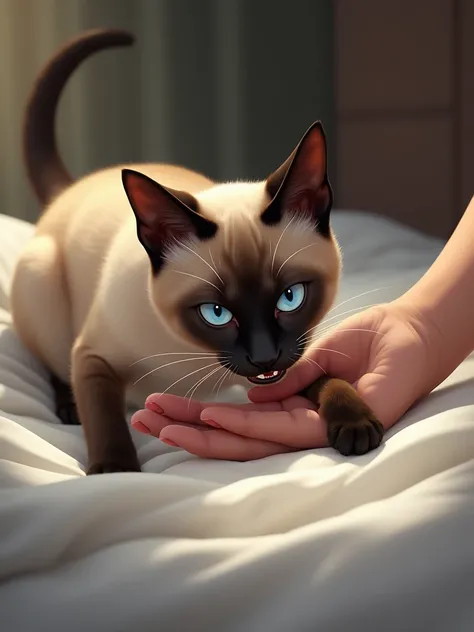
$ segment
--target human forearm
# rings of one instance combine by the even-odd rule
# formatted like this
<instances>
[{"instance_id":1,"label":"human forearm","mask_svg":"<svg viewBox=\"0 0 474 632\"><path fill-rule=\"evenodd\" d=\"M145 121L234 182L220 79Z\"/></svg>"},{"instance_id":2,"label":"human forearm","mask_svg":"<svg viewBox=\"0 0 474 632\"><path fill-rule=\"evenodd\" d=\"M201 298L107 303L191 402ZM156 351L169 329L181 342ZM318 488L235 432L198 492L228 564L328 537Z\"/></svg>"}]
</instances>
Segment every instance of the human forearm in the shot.
<instances>
[{"instance_id":1,"label":"human forearm","mask_svg":"<svg viewBox=\"0 0 474 632\"><path fill-rule=\"evenodd\" d=\"M408 292L399 299L401 303L410 304L435 331L441 345L441 351L447 362L456 365L474 349L474 197L473 197L456 229L441 253L429 270Z\"/></svg>"}]
</instances>

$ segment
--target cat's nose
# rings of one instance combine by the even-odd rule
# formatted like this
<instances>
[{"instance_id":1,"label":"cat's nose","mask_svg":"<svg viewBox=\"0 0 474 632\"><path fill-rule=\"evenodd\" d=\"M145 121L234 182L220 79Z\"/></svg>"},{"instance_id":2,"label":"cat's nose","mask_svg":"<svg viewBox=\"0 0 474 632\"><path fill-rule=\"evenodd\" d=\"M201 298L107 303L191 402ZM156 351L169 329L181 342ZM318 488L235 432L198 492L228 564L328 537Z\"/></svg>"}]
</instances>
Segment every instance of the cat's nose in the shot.
<instances>
[{"instance_id":1,"label":"cat's nose","mask_svg":"<svg viewBox=\"0 0 474 632\"><path fill-rule=\"evenodd\" d=\"M279 351L276 355L260 357L253 357L247 356L248 361L257 368L263 372L268 372L272 370L278 359L280 355Z\"/></svg>"}]
</instances>

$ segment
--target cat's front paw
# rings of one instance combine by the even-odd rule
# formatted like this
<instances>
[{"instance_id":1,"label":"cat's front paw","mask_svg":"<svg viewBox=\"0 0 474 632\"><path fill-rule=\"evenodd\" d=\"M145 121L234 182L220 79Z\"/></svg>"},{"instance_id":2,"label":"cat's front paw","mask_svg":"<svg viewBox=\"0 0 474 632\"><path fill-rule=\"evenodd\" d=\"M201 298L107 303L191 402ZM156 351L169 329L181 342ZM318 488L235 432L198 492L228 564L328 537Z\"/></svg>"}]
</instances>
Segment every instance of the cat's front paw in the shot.
<instances>
[{"instance_id":1,"label":"cat's front paw","mask_svg":"<svg viewBox=\"0 0 474 632\"><path fill-rule=\"evenodd\" d=\"M343 415L337 419L330 419L326 420L328 425L328 436L329 444L340 453L345 456L354 455L362 455L380 446L384 433L384 429L382 425L369 409L355 416L352 410L345 419Z\"/></svg>"},{"instance_id":2,"label":"cat's front paw","mask_svg":"<svg viewBox=\"0 0 474 632\"><path fill-rule=\"evenodd\" d=\"M110 455L110 456L95 460L90 463L87 469L87 476L92 475L123 472L140 472L141 468L136 455Z\"/></svg>"}]
</instances>

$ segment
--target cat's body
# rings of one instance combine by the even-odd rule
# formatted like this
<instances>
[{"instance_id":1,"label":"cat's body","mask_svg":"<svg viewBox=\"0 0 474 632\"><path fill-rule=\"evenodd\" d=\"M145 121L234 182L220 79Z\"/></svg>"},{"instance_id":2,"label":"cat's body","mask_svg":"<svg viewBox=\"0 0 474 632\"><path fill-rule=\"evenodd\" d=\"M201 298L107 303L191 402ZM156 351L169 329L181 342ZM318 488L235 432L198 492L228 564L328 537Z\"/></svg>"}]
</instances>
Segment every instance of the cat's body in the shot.
<instances>
[{"instance_id":1,"label":"cat's body","mask_svg":"<svg viewBox=\"0 0 474 632\"><path fill-rule=\"evenodd\" d=\"M12 288L12 308L15 326L24 342L62 382L71 382L88 445L90 473L140 469L124 417L125 393L129 401L139 407L149 393L166 390L178 394L190 394L203 399L215 391L228 368L228 382L246 385L263 374L279 380L304 351L310 330L321 320L335 298L340 272L340 254L328 224L332 197L326 173L326 147L321 125L313 125L288 160L264 182L216 184L200 174L173 165L130 165L103 170L73 183L58 157L54 135L54 112L61 89L74 68L92 52L106 47L132 43L130 36L121 32L90 32L65 47L46 68L34 90L26 117L25 154L31 181L46 209L38 224L36 234L19 261Z\"/></svg>"}]
</instances>

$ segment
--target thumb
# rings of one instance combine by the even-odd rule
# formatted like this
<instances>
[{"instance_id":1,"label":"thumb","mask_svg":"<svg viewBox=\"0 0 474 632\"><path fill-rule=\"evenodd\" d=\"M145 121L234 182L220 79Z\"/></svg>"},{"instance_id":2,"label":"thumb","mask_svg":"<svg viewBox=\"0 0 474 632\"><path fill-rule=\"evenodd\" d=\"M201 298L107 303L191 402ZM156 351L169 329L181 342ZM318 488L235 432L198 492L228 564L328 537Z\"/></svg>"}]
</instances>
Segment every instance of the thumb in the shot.
<instances>
[{"instance_id":1,"label":"thumb","mask_svg":"<svg viewBox=\"0 0 474 632\"><path fill-rule=\"evenodd\" d=\"M374 373L367 373L354 385L359 394L365 402L371 409L384 427L386 429L390 428L406 411L410 404L407 404L404 398L400 398L394 385L386 376Z\"/></svg>"},{"instance_id":2,"label":"thumb","mask_svg":"<svg viewBox=\"0 0 474 632\"><path fill-rule=\"evenodd\" d=\"M252 402L257 403L280 401L300 392L326 372L323 367L316 361L316 353L312 353L310 358L303 357L295 366L290 369L285 377L278 383L266 386L258 386L251 389L248 393L248 397Z\"/></svg>"}]
</instances>

